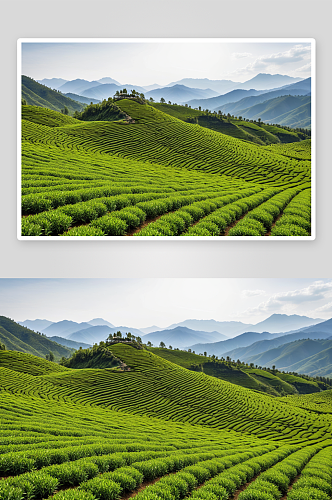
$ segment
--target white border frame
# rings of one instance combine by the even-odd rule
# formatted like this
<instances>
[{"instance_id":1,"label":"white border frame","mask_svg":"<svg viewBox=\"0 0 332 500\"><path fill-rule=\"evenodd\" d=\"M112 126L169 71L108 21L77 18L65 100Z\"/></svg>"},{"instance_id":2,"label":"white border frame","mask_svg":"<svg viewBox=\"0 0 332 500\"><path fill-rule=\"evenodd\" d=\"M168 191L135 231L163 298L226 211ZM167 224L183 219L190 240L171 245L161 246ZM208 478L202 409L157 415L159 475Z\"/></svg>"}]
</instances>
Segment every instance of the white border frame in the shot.
<instances>
[{"instance_id":1,"label":"white border frame","mask_svg":"<svg viewBox=\"0 0 332 500\"><path fill-rule=\"evenodd\" d=\"M21 241L59 241L112 241L116 240L127 241L145 241L149 240L160 241L209 241L250 241L306 241L315 240L316 236L316 40L312 38L19 38L17 42L17 177L17 239ZM193 236L143 236L137 237L115 236L75 236L71 237L51 236L21 236L21 111L21 87L22 65L22 43L140 43L145 43L265 43L311 43L311 49L311 150L311 217L312 227L310 236Z\"/></svg>"}]
</instances>

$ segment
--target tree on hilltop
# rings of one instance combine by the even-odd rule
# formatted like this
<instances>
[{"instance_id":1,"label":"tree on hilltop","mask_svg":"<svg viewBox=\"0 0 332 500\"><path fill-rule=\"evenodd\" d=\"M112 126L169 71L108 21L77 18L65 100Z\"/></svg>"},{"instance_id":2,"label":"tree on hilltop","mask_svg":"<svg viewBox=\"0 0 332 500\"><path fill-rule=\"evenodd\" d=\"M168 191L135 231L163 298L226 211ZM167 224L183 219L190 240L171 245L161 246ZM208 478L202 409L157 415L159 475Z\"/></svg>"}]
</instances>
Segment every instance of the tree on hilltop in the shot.
<instances>
[{"instance_id":1,"label":"tree on hilltop","mask_svg":"<svg viewBox=\"0 0 332 500\"><path fill-rule=\"evenodd\" d=\"M159 347L161 348L165 348L166 346L164 342L162 341L161 340Z\"/></svg>"},{"instance_id":2,"label":"tree on hilltop","mask_svg":"<svg viewBox=\"0 0 332 500\"><path fill-rule=\"evenodd\" d=\"M0 344L0 350L6 350L5 344L1 343Z\"/></svg>"},{"instance_id":3,"label":"tree on hilltop","mask_svg":"<svg viewBox=\"0 0 332 500\"><path fill-rule=\"evenodd\" d=\"M165 103L165 99L162 97L161 96L160 101L161 103Z\"/></svg>"}]
</instances>

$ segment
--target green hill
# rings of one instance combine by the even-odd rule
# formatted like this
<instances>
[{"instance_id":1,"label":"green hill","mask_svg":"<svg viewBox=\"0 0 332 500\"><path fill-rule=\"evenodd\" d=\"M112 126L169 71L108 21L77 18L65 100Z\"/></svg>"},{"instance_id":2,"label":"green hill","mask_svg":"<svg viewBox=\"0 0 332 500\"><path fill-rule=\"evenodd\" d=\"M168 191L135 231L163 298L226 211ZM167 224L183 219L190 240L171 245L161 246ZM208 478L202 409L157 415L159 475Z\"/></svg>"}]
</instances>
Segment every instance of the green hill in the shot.
<instances>
[{"instance_id":1,"label":"green hill","mask_svg":"<svg viewBox=\"0 0 332 500\"><path fill-rule=\"evenodd\" d=\"M238 111L238 113L247 118L256 120L260 117L262 121L271 122L296 127L304 127L307 126L296 122L295 116L298 112L297 109L304 107L307 111L307 115L309 127L310 129L310 110L311 96L297 96L285 95L256 104L254 106ZM280 123L283 121L287 121L287 116L293 113L293 121L292 125L289 123Z\"/></svg>"},{"instance_id":2,"label":"green hill","mask_svg":"<svg viewBox=\"0 0 332 500\"><path fill-rule=\"evenodd\" d=\"M126 116L125 120L105 121L83 121L68 117L62 122L62 115L44 108L22 106L22 214L30 216L22 219L22 236L56 235L77 236L181 236L211 236L228 235L230 228L245 215L257 222L240 221L248 225L248 229L231 229L238 235L271 235L270 228L291 200L298 206L297 197L310 187L310 161L278 153L263 146L244 141L173 117L151 106L124 99L116 104ZM287 226L287 234L309 236L310 232L310 196L300 202L309 220L304 222L293 217L291 226ZM259 214L253 210L259 206Z\"/></svg>"},{"instance_id":3,"label":"green hill","mask_svg":"<svg viewBox=\"0 0 332 500\"><path fill-rule=\"evenodd\" d=\"M244 363L236 364L225 362L207 357L179 350L172 350L164 348L148 348L148 350L161 357L173 363L193 371L199 371L211 376L224 380L243 387L277 396L289 394L318 392L321 390L318 382L309 380L298 376L284 374L277 371L273 373L260 369L248 367Z\"/></svg>"},{"instance_id":4,"label":"green hill","mask_svg":"<svg viewBox=\"0 0 332 500\"><path fill-rule=\"evenodd\" d=\"M185 122L197 124L203 127L240 139L262 145L267 144L274 144L294 142L303 140L304 136L303 133L276 127L268 126L262 123L259 124L237 118L233 116L226 117L217 114L190 108L185 106L177 105L172 105L164 103L154 103L153 105L156 109L175 117Z\"/></svg>"},{"instance_id":5,"label":"green hill","mask_svg":"<svg viewBox=\"0 0 332 500\"><path fill-rule=\"evenodd\" d=\"M33 355L45 358L45 357L51 350L54 355L56 360L64 357L68 357L73 351L73 349L58 344L48 339L45 335L39 334L25 327L18 324L12 320L3 316L0 316L0 342L4 344L7 350L19 351L25 353L33 354Z\"/></svg>"},{"instance_id":6,"label":"green hill","mask_svg":"<svg viewBox=\"0 0 332 500\"><path fill-rule=\"evenodd\" d=\"M22 77L22 99L25 99L26 103L29 105L44 107L59 112L66 106L68 109L70 114L72 114L76 111L81 111L85 105L66 96L59 92L49 88L24 75Z\"/></svg>"},{"instance_id":7,"label":"green hill","mask_svg":"<svg viewBox=\"0 0 332 500\"><path fill-rule=\"evenodd\" d=\"M301 127L309 129L311 128L311 102L302 105L293 110L282 114L277 117L275 121L281 125L292 127Z\"/></svg>"},{"instance_id":8,"label":"green hill","mask_svg":"<svg viewBox=\"0 0 332 500\"><path fill-rule=\"evenodd\" d=\"M67 370L65 367L53 362L25 353L11 351L5 350L0 351L0 367L5 368L17 372L26 373L35 376L47 375L47 374L55 372L63 372Z\"/></svg>"},{"instance_id":9,"label":"green hill","mask_svg":"<svg viewBox=\"0 0 332 500\"><path fill-rule=\"evenodd\" d=\"M112 353L129 367L131 371L121 372L106 369L102 370L94 369L68 370L39 377L5 368L0 368L0 386L4 389L8 386L13 394L33 394L63 403L65 401L90 407L98 406L115 410L180 422L203 425L218 429L229 429L249 433L258 437L276 440L313 440L329 435L328 423L323 417L315 418L300 409L291 409L279 400L204 374L190 371L163 359L150 352L140 350L118 343L111 348Z\"/></svg>"},{"instance_id":10,"label":"green hill","mask_svg":"<svg viewBox=\"0 0 332 500\"><path fill-rule=\"evenodd\" d=\"M331 401L327 390L322 396L273 398L200 373L192 372L148 352L117 343L111 351L130 367L130 371L117 372L111 369L63 369L57 372L47 371L52 364L25 354L15 353L14 359L8 359L7 366L0 366L0 386L1 396L0 495L3 500L30 498L62 500L111 500L135 497L139 500L224 499L260 499L269 500L287 495L289 499L307 498L328 499L327 491L331 491L332 462ZM0 359L5 363L6 351L2 351Z\"/></svg>"},{"instance_id":11,"label":"green hill","mask_svg":"<svg viewBox=\"0 0 332 500\"><path fill-rule=\"evenodd\" d=\"M302 339L282 345L251 357L247 359L247 362L269 367L276 366L276 368L292 372L305 373L309 375L323 375L328 376L331 371L331 359L330 352L332 352L332 340L322 340Z\"/></svg>"},{"instance_id":12,"label":"green hill","mask_svg":"<svg viewBox=\"0 0 332 500\"><path fill-rule=\"evenodd\" d=\"M332 377L332 341L326 341L325 347L328 348L320 350L316 355L313 350L308 357L292 364L288 367L290 371L300 371L308 374L314 376Z\"/></svg>"}]
</instances>

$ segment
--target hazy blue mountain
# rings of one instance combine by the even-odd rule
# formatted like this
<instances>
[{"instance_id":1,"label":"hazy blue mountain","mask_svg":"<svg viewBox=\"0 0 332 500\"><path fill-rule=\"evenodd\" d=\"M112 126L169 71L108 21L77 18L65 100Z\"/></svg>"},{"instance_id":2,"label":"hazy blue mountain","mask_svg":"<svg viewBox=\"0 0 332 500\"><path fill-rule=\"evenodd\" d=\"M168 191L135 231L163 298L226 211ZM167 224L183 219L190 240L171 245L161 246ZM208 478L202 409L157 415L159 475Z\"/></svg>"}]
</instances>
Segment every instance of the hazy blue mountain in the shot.
<instances>
[{"instance_id":1,"label":"hazy blue mountain","mask_svg":"<svg viewBox=\"0 0 332 500\"><path fill-rule=\"evenodd\" d=\"M109 97L113 97L116 91L119 91L125 88L129 92L134 89L138 92L145 92L145 90L141 87L130 85L121 85L121 86L114 84L98 84L100 85L81 91L81 95L85 97L92 97L101 100L108 99Z\"/></svg>"},{"instance_id":2,"label":"hazy blue mountain","mask_svg":"<svg viewBox=\"0 0 332 500\"><path fill-rule=\"evenodd\" d=\"M305 120L310 126L311 120L311 96L292 96L288 95L278 97L253 106L249 108L239 110L238 113L242 117L256 120L260 117L262 121L269 123L277 123L281 125L287 125L296 127L299 122Z\"/></svg>"},{"instance_id":3,"label":"hazy blue mountain","mask_svg":"<svg viewBox=\"0 0 332 500\"><path fill-rule=\"evenodd\" d=\"M38 82L39 83L48 87L52 89L56 89L57 90L64 84L68 82L69 81L61 78L54 78L48 79L46 78L42 80L37 80Z\"/></svg>"},{"instance_id":4,"label":"hazy blue mountain","mask_svg":"<svg viewBox=\"0 0 332 500\"><path fill-rule=\"evenodd\" d=\"M310 101L294 109L280 115L271 120L265 120L265 122L271 122L269 123L275 122L280 125L287 126L293 128L301 127L304 128L311 128L311 97L307 97Z\"/></svg>"},{"instance_id":5,"label":"hazy blue mountain","mask_svg":"<svg viewBox=\"0 0 332 500\"><path fill-rule=\"evenodd\" d=\"M263 340L256 342L245 347L238 348L225 352L225 356L229 356L230 358L235 360L240 359L241 361L248 362L249 358L251 358L265 352L278 347L299 340L308 339L316 339L318 338L326 340L331 340L332 338L329 337L329 333L316 333L310 332L306 329L302 329L297 332L279 336L275 333L271 339Z\"/></svg>"},{"instance_id":6,"label":"hazy blue mountain","mask_svg":"<svg viewBox=\"0 0 332 500\"><path fill-rule=\"evenodd\" d=\"M109 77L104 77L98 80L98 82L102 84L108 84L112 83L120 86L121 84L120 82L116 81L116 80Z\"/></svg>"},{"instance_id":7,"label":"hazy blue mountain","mask_svg":"<svg viewBox=\"0 0 332 500\"><path fill-rule=\"evenodd\" d=\"M188 346L197 353L202 353L206 351L208 355L224 356L225 353L237 348L250 345L258 341L266 339L271 339L274 335L266 331L262 333L250 331L241 334L231 339L228 339L220 342L206 343L198 343Z\"/></svg>"},{"instance_id":8,"label":"hazy blue mountain","mask_svg":"<svg viewBox=\"0 0 332 500\"><path fill-rule=\"evenodd\" d=\"M95 318L93 319L88 321L89 324L93 326L104 325L106 325L112 328L115 328L115 326L111 323L106 320L105 320L102 318Z\"/></svg>"},{"instance_id":9,"label":"hazy blue mountain","mask_svg":"<svg viewBox=\"0 0 332 500\"><path fill-rule=\"evenodd\" d=\"M214 342L217 340L225 338L225 336L216 331L212 332L200 331L193 330L186 327L178 326L176 328L170 329L154 332L147 334L142 337L143 342L146 343L149 341L155 346L159 346L160 342L164 342L167 346L169 345L180 348L187 346L194 342L205 341L210 342Z\"/></svg>"},{"instance_id":10,"label":"hazy blue mountain","mask_svg":"<svg viewBox=\"0 0 332 500\"><path fill-rule=\"evenodd\" d=\"M322 350L317 353L310 356L289 366L287 371L294 371L298 373L305 373L311 376L315 376L332 377L332 346L326 349Z\"/></svg>"},{"instance_id":11,"label":"hazy blue mountain","mask_svg":"<svg viewBox=\"0 0 332 500\"><path fill-rule=\"evenodd\" d=\"M207 78L202 79L190 78L185 78L178 81L169 83L166 87L171 87L175 85L183 85L187 87L198 89L210 89L216 91L220 95L235 89L236 88L240 88L241 82L234 82L230 80L211 80Z\"/></svg>"},{"instance_id":12,"label":"hazy blue mountain","mask_svg":"<svg viewBox=\"0 0 332 500\"><path fill-rule=\"evenodd\" d=\"M85 329L86 328L90 328L91 326L90 324L85 322L79 323L68 320L62 320L51 325L42 331L49 337L54 336L59 336L67 338L71 335L70 334L76 331Z\"/></svg>"},{"instance_id":13,"label":"hazy blue mountain","mask_svg":"<svg viewBox=\"0 0 332 500\"><path fill-rule=\"evenodd\" d=\"M252 325L243 323L238 321L217 321L213 319L207 320L188 319L184 321L170 325L167 329L172 329L178 326L183 326L193 330L208 332L216 331L222 334L227 337L232 337L236 335L240 334L252 327Z\"/></svg>"},{"instance_id":14,"label":"hazy blue mountain","mask_svg":"<svg viewBox=\"0 0 332 500\"><path fill-rule=\"evenodd\" d=\"M225 335L226 337L231 338L249 331L253 331L259 333L265 332L274 333L287 332L291 333L295 330L320 323L324 320L320 319L314 319L304 316L280 314L274 314L266 319L256 324L247 324L237 321L229 321L203 320L190 319L182 322L170 325L167 329L175 328L177 326L185 326L194 330L206 331L207 332L216 331Z\"/></svg>"},{"instance_id":15,"label":"hazy blue mountain","mask_svg":"<svg viewBox=\"0 0 332 500\"><path fill-rule=\"evenodd\" d=\"M242 111L255 105L278 97L288 95L300 96L304 96L309 92L305 89L293 88L290 86L287 88L283 88L267 92L263 92L255 96L246 97L238 101L222 105L215 109L218 111L219 109L224 113L230 113L231 115L240 116Z\"/></svg>"},{"instance_id":16,"label":"hazy blue mountain","mask_svg":"<svg viewBox=\"0 0 332 500\"><path fill-rule=\"evenodd\" d=\"M163 97L167 102L169 101L178 103L182 103L187 102L192 99L199 98L209 98L218 94L210 89L196 89L187 87L183 85L176 84L176 85L169 87L165 87L156 89L145 93L145 97L149 99L152 97L155 101L159 101Z\"/></svg>"},{"instance_id":17,"label":"hazy blue mountain","mask_svg":"<svg viewBox=\"0 0 332 500\"><path fill-rule=\"evenodd\" d=\"M76 350L80 348L78 347L82 347L84 349L86 349L92 346L91 344L87 344L82 342L77 342L67 339L57 336L52 336L54 337L49 337L49 339L61 345L71 348L76 349Z\"/></svg>"},{"instance_id":18,"label":"hazy blue mountain","mask_svg":"<svg viewBox=\"0 0 332 500\"><path fill-rule=\"evenodd\" d=\"M308 78L284 87L284 89L289 89L289 88L293 90L298 89L302 91L303 90L307 90L310 94L311 92L311 77Z\"/></svg>"},{"instance_id":19,"label":"hazy blue mountain","mask_svg":"<svg viewBox=\"0 0 332 500\"><path fill-rule=\"evenodd\" d=\"M159 88L162 88L163 86L156 83L155 84L151 84L151 85L144 86L144 88L146 92L152 90Z\"/></svg>"},{"instance_id":20,"label":"hazy blue mountain","mask_svg":"<svg viewBox=\"0 0 332 500\"><path fill-rule=\"evenodd\" d=\"M256 364L263 367L269 367L276 366L277 369L284 371L292 371L309 374L309 371L323 367L323 364L317 364L309 369L308 359L329 348L332 355L332 341L328 340L321 340L303 339L283 345L267 351L255 356L250 357L247 362ZM332 357L328 357L328 364L332 364ZM321 357L317 355L316 360L318 361ZM306 368L303 367L307 364Z\"/></svg>"},{"instance_id":21,"label":"hazy blue mountain","mask_svg":"<svg viewBox=\"0 0 332 500\"><path fill-rule=\"evenodd\" d=\"M327 333L331 335L332 335L332 317L331 319L324 321L325 320L320 320L318 324L312 325L305 329L305 333Z\"/></svg>"},{"instance_id":22,"label":"hazy blue mountain","mask_svg":"<svg viewBox=\"0 0 332 500\"><path fill-rule=\"evenodd\" d=\"M91 102L94 104L101 102L100 100L89 97L84 97L77 94L70 93L66 93L65 96L70 98L71 99L75 100L84 104L90 104Z\"/></svg>"},{"instance_id":23,"label":"hazy blue mountain","mask_svg":"<svg viewBox=\"0 0 332 500\"><path fill-rule=\"evenodd\" d=\"M247 97L259 95L265 91L258 91L254 89L246 90L239 89L235 89L225 94L210 98L198 99L189 100L187 103L193 108L197 108L200 106L204 109L214 110L225 104L230 103L236 102Z\"/></svg>"},{"instance_id":24,"label":"hazy blue mountain","mask_svg":"<svg viewBox=\"0 0 332 500\"><path fill-rule=\"evenodd\" d=\"M99 325L95 326L90 326L89 328L85 328L81 330L77 330L67 337L69 340L73 340L77 342L83 342L91 344L95 343L99 343L101 341L105 341L110 334L114 335L113 334L119 331L124 335L129 332L136 336L143 337L143 333L139 330L132 328L124 326L110 327L106 325Z\"/></svg>"},{"instance_id":25,"label":"hazy blue mountain","mask_svg":"<svg viewBox=\"0 0 332 500\"><path fill-rule=\"evenodd\" d=\"M259 73L259 74L247 81L238 85L238 88L247 89L251 89L253 88L257 90L270 89L283 86L300 81L302 78L296 78L290 77L286 75L275 74L273 75L265 73Z\"/></svg>"},{"instance_id":26,"label":"hazy blue mountain","mask_svg":"<svg viewBox=\"0 0 332 500\"><path fill-rule=\"evenodd\" d=\"M96 81L90 81L83 79L76 79L74 80L68 81L64 84L60 86L58 90L65 94L66 93L72 93L80 95L82 95L82 92L88 89L92 88L96 86L100 86L100 82Z\"/></svg>"},{"instance_id":27,"label":"hazy blue mountain","mask_svg":"<svg viewBox=\"0 0 332 500\"><path fill-rule=\"evenodd\" d=\"M322 322L323 320L319 318L314 319L304 316L293 314L294 315L278 314L272 314L271 316L255 325L255 331L261 332L266 331L273 333L287 332L297 330L308 326L315 325Z\"/></svg>"},{"instance_id":28,"label":"hazy blue mountain","mask_svg":"<svg viewBox=\"0 0 332 500\"><path fill-rule=\"evenodd\" d=\"M164 328L154 325L150 327L140 328L143 334L147 334L153 332L161 331L165 329Z\"/></svg>"},{"instance_id":29,"label":"hazy blue mountain","mask_svg":"<svg viewBox=\"0 0 332 500\"><path fill-rule=\"evenodd\" d=\"M16 322L19 324L23 326L25 326L31 330L42 333L44 329L51 325L54 322L44 319L27 320L29 319L26 320L22 322Z\"/></svg>"}]
</instances>

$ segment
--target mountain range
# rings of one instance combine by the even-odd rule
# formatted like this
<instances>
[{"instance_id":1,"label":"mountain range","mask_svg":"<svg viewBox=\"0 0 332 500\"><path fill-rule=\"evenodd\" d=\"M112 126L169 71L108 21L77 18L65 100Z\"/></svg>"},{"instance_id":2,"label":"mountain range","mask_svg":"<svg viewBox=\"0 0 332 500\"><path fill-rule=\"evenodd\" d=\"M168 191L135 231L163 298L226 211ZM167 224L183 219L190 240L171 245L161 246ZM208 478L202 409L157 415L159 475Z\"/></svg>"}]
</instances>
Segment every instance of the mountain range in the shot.
<instances>
[{"instance_id":1,"label":"mountain range","mask_svg":"<svg viewBox=\"0 0 332 500\"><path fill-rule=\"evenodd\" d=\"M91 103L97 103L114 96L115 92L126 88L129 92L133 89L156 101L164 98L166 102L177 103L194 108L201 108L232 115L241 116L246 119L260 119L264 122L269 123L273 121L283 126L289 126L293 128L311 128L311 78L303 80L282 75L259 74L245 83L233 82L229 80L185 79L162 86L155 84L145 87L129 84L121 84L117 81L109 77L94 81L79 79L68 81L57 78L40 80L39 83L27 77L22 77L22 98L26 100L27 104L46 107L59 111L66 105L71 115L76 111L81 111L84 106ZM289 96L305 96L307 100L290 99ZM288 99L280 100L275 100L275 98L288 95Z\"/></svg>"},{"instance_id":2,"label":"mountain range","mask_svg":"<svg viewBox=\"0 0 332 500\"><path fill-rule=\"evenodd\" d=\"M239 322L221 322L214 320L188 320L172 325L166 329L150 327L139 329L117 326L101 318L95 318L87 322L77 322L66 320L52 322L46 319L27 320L19 324L4 317L0 317L0 341L10 349L42 356L52 350L57 357L66 356L79 347L86 348L105 339L110 335L120 330L124 334L130 331L134 336L140 336L145 344L149 342L157 346L162 342L169 347L185 350L189 349L199 354L206 352L208 357L212 355L241 361L248 364L270 368L274 366L280 370L316 376L328 377L332 376L332 318L326 321L295 315L274 314L255 325L251 325ZM33 327L43 330L43 334L31 331ZM220 331L229 332L230 338ZM159 329L144 334L152 328ZM254 327L254 331L247 328Z\"/></svg>"}]
</instances>

